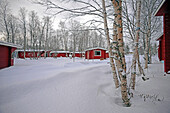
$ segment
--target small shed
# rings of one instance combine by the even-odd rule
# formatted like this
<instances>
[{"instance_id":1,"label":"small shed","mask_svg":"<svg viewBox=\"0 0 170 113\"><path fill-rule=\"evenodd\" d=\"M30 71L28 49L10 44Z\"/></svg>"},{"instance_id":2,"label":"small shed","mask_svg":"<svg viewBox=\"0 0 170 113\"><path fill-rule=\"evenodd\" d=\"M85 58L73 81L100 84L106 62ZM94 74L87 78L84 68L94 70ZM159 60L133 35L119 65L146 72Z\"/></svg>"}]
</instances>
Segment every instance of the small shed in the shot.
<instances>
[{"instance_id":1,"label":"small shed","mask_svg":"<svg viewBox=\"0 0 170 113\"><path fill-rule=\"evenodd\" d=\"M69 57L69 51L52 51L50 52L51 56L52 57Z\"/></svg>"},{"instance_id":2,"label":"small shed","mask_svg":"<svg viewBox=\"0 0 170 113\"><path fill-rule=\"evenodd\" d=\"M71 56L74 57L81 57L79 58L84 57L84 54L86 53L82 52L74 52L74 55L73 52L71 52Z\"/></svg>"},{"instance_id":3,"label":"small shed","mask_svg":"<svg viewBox=\"0 0 170 113\"><path fill-rule=\"evenodd\" d=\"M85 59L106 59L106 49L98 47L94 48L92 48L85 50Z\"/></svg>"},{"instance_id":4,"label":"small shed","mask_svg":"<svg viewBox=\"0 0 170 113\"><path fill-rule=\"evenodd\" d=\"M44 57L45 51L43 50L25 50L25 58L35 58ZM24 58L24 50L16 50L18 53L18 58ZM50 51L46 51L46 56L49 57L50 55L50 53L49 55Z\"/></svg>"},{"instance_id":5,"label":"small shed","mask_svg":"<svg viewBox=\"0 0 170 113\"><path fill-rule=\"evenodd\" d=\"M0 41L0 69L11 66L13 66L14 62L13 57L14 59L14 52L17 48L21 48L21 46L16 45L12 43L9 43Z\"/></svg>"},{"instance_id":6,"label":"small shed","mask_svg":"<svg viewBox=\"0 0 170 113\"><path fill-rule=\"evenodd\" d=\"M158 37L157 41L159 41L158 56L160 60L164 60L164 72L168 73L166 72L170 71L170 45L169 47L170 43L170 0L163 0L159 6L155 13L155 16L163 16L163 34L159 37Z\"/></svg>"}]
</instances>

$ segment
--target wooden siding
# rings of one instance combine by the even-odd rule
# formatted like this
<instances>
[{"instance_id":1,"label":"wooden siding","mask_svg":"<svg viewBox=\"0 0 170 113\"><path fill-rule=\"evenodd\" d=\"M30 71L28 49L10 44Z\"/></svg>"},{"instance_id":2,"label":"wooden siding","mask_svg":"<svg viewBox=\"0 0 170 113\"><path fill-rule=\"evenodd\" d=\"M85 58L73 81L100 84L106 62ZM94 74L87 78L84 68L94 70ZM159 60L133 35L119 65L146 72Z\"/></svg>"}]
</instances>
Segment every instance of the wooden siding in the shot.
<instances>
[{"instance_id":1,"label":"wooden siding","mask_svg":"<svg viewBox=\"0 0 170 113\"><path fill-rule=\"evenodd\" d=\"M44 57L45 53L44 51L26 51L25 54L25 58L31 58ZM24 51L18 51L18 58L24 58ZM50 57L50 51L47 51L46 54L47 56L45 57Z\"/></svg>"},{"instance_id":2,"label":"wooden siding","mask_svg":"<svg viewBox=\"0 0 170 113\"><path fill-rule=\"evenodd\" d=\"M161 57L162 55L162 60L165 60L165 35L163 35L163 37L161 41L161 50L162 54Z\"/></svg>"},{"instance_id":3,"label":"wooden siding","mask_svg":"<svg viewBox=\"0 0 170 113\"><path fill-rule=\"evenodd\" d=\"M30 58L37 57L38 56L38 52L25 52L25 58ZM20 58L24 58L24 51L20 51L22 52L18 52L18 57Z\"/></svg>"},{"instance_id":4,"label":"wooden siding","mask_svg":"<svg viewBox=\"0 0 170 113\"><path fill-rule=\"evenodd\" d=\"M106 53L106 58L109 58L109 53Z\"/></svg>"},{"instance_id":5,"label":"wooden siding","mask_svg":"<svg viewBox=\"0 0 170 113\"><path fill-rule=\"evenodd\" d=\"M3 46L5 45L0 45L0 69L11 66L15 63L13 63L14 61L12 53L14 52L16 48L15 47Z\"/></svg>"},{"instance_id":6,"label":"wooden siding","mask_svg":"<svg viewBox=\"0 0 170 113\"><path fill-rule=\"evenodd\" d=\"M165 65L164 63L165 67L165 72L166 72L170 71L170 13L166 13L165 15L164 13L164 30L165 44Z\"/></svg>"},{"instance_id":7,"label":"wooden siding","mask_svg":"<svg viewBox=\"0 0 170 113\"><path fill-rule=\"evenodd\" d=\"M9 54L10 51L9 50L10 47L0 45L0 53L1 51L0 56L0 69L2 69L2 68L10 66L9 59L10 55Z\"/></svg>"},{"instance_id":8,"label":"wooden siding","mask_svg":"<svg viewBox=\"0 0 170 113\"><path fill-rule=\"evenodd\" d=\"M85 55L82 53L75 53L75 57L82 57ZM73 55L72 53L72 57L74 57Z\"/></svg>"},{"instance_id":9,"label":"wooden siding","mask_svg":"<svg viewBox=\"0 0 170 113\"><path fill-rule=\"evenodd\" d=\"M85 58L88 59L106 59L106 50L99 49L95 49L93 50L89 50L85 52ZM95 51L101 51L101 56L97 56L93 53L95 53Z\"/></svg>"},{"instance_id":10,"label":"wooden siding","mask_svg":"<svg viewBox=\"0 0 170 113\"><path fill-rule=\"evenodd\" d=\"M51 57L69 57L69 53L51 53Z\"/></svg>"},{"instance_id":11,"label":"wooden siding","mask_svg":"<svg viewBox=\"0 0 170 113\"><path fill-rule=\"evenodd\" d=\"M162 48L161 41L162 43L161 39L159 42L158 55L160 61L163 60L162 57Z\"/></svg>"}]
</instances>

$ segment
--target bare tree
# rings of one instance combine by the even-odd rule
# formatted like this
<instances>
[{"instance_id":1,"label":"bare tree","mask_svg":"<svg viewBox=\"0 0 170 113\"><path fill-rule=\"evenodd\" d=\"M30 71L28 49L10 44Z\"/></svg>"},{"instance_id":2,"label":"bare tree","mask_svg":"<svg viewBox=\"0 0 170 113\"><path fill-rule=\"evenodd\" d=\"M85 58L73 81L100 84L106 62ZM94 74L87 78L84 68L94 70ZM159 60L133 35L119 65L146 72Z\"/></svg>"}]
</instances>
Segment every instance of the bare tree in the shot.
<instances>
[{"instance_id":1,"label":"bare tree","mask_svg":"<svg viewBox=\"0 0 170 113\"><path fill-rule=\"evenodd\" d=\"M122 1L120 0L112 0L113 5L115 14L114 13L115 17L115 19L116 23L115 21L117 33L116 36L117 34L118 53L119 59L120 64L119 62L117 65L118 65L117 68L118 66L119 75L121 78L121 89L122 99L124 103L126 106L130 106L130 103L128 98L127 87L126 72L126 66L124 52L124 47L123 42L124 44L123 37L123 32L122 17Z\"/></svg>"},{"instance_id":2,"label":"bare tree","mask_svg":"<svg viewBox=\"0 0 170 113\"><path fill-rule=\"evenodd\" d=\"M7 42L10 42L10 33L9 28L10 28L8 20L9 16L9 2L8 4L7 0L2 0L0 3L0 14L2 19L3 25L2 25L5 29L6 34L7 38Z\"/></svg>"},{"instance_id":3,"label":"bare tree","mask_svg":"<svg viewBox=\"0 0 170 113\"><path fill-rule=\"evenodd\" d=\"M141 4L141 0L138 0L137 3L136 19L136 30L135 41L134 39L135 43L135 49L133 53L133 59L132 64L133 62L132 66L134 66L132 68L133 72L131 74L131 78L132 86L131 84L132 89L135 89L136 73L136 63L138 59L138 62L140 65L139 60L138 45L139 41L140 31L140 16Z\"/></svg>"},{"instance_id":4,"label":"bare tree","mask_svg":"<svg viewBox=\"0 0 170 113\"><path fill-rule=\"evenodd\" d=\"M47 46L47 41L49 37L49 31L50 21L50 17L46 16L48 17L45 17L45 20L44 20L46 24L46 28L45 37L45 41L44 45L45 43L44 47L45 53L44 58L46 58L46 54Z\"/></svg>"},{"instance_id":5,"label":"bare tree","mask_svg":"<svg viewBox=\"0 0 170 113\"><path fill-rule=\"evenodd\" d=\"M68 49L68 30L67 30L65 22L60 21L59 26L60 31L61 29L61 36L63 40L64 46L64 50L67 51Z\"/></svg>"},{"instance_id":6,"label":"bare tree","mask_svg":"<svg viewBox=\"0 0 170 113\"><path fill-rule=\"evenodd\" d=\"M107 18L106 9L105 2L106 1L102 0L103 8L104 22L105 33L107 38L107 43L109 52L110 60L111 68L112 66L113 78L115 83L115 87L118 88L119 86L119 81L117 75L115 66L113 58L112 59L113 54L111 46L110 41L109 31L107 23Z\"/></svg>"},{"instance_id":7,"label":"bare tree","mask_svg":"<svg viewBox=\"0 0 170 113\"><path fill-rule=\"evenodd\" d=\"M138 50L139 49L141 54L143 51L141 50L145 49L145 67L147 67L147 63L149 63L149 56L152 56L150 55L149 54L149 48L152 48L150 47L149 46L151 41L154 34L156 33L158 26L160 26L159 22L157 18L148 19L148 10L145 10L152 7L155 7L154 4L158 3L159 0L155 0L155 2L143 1L141 3L142 10L140 11L142 16L141 15L140 22L141 24L138 28L137 23L138 21L136 17L137 17L137 5L138 1L134 0L130 0L127 2L124 0L124 8L123 12L124 20L124 27L126 31L125 30L126 38L127 36L130 40L130 44L131 42L134 50L134 52L135 54L139 54L139 52ZM137 55L136 58L136 63L134 65L134 62L135 60L133 59L132 67L136 66L135 65L137 63L138 64L139 72L145 76L142 66L139 59L139 55ZM131 74L136 74L136 68L134 69L135 68L131 69ZM139 37L137 31L139 32L139 36L141 33L142 38L139 38L137 42L136 37ZM149 33L150 37L151 38L146 38L146 36L148 36L148 32L149 32L153 35L150 35ZM150 25L152 26L150 31L147 30ZM148 3L146 7L146 2ZM146 52L147 52L147 56L146 57ZM138 45L138 49L136 47ZM151 30L153 32L150 32ZM143 76L142 78L144 78ZM149 20L151 21L148 21ZM152 24L149 24L150 23ZM147 48L147 51L146 50Z\"/></svg>"},{"instance_id":8,"label":"bare tree","mask_svg":"<svg viewBox=\"0 0 170 113\"><path fill-rule=\"evenodd\" d=\"M153 36L154 38L154 34L157 33L158 28L161 26L160 19L161 18L155 18L153 14L157 7L160 2L160 0L144 0L142 3L142 9L144 9L140 12L142 12L142 18L143 16L142 20L144 21L142 21L144 37L142 37L146 40L144 40L145 48L145 68L148 68L148 63L151 63L152 62L151 45L152 45L151 42Z\"/></svg>"},{"instance_id":9,"label":"bare tree","mask_svg":"<svg viewBox=\"0 0 170 113\"><path fill-rule=\"evenodd\" d=\"M12 43L15 43L15 40L16 34L18 30L18 21L16 17L15 17L11 14L9 17L9 24L10 28L9 26L10 29L9 29L11 33Z\"/></svg>"},{"instance_id":10,"label":"bare tree","mask_svg":"<svg viewBox=\"0 0 170 113\"><path fill-rule=\"evenodd\" d=\"M72 40L72 45L73 55L72 53L73 59L73 63L75 60L75 52L77 51L77 47L78 43L77 45L79 36L80 30L79 32L80 27L80 23L78 21L72 20L70 21L71 27L70 25L71 31L70 29Z\"/></svg>"},{"instance_id":11,"label":"bare tree","mask_svg":"<svg viewBox=\"0 0 170 113\"><path fill-rule=\"evenodd\" d=\"M42 45L44 37L45 28L46 24L45 20L44 22L40 22L39 29L40 34L39 37L40 35L39 40L39 50L43 49L42 48Z\"/></svg>"},{"instance_id":12,"label":"bare tree","mask_svg":"<svg viewBox=\"0 0 170 113\"><path fill-rule=\"evenodd\" d=\"M25 8L20 8L19 12L20 18L21 24L22 22L22 27L21 28L23 33L24 43L24 60L25 58L25 53L27 42L26 35L27 31L26 26L26 12L27 12Z\"/></svg>"}]
</instances>

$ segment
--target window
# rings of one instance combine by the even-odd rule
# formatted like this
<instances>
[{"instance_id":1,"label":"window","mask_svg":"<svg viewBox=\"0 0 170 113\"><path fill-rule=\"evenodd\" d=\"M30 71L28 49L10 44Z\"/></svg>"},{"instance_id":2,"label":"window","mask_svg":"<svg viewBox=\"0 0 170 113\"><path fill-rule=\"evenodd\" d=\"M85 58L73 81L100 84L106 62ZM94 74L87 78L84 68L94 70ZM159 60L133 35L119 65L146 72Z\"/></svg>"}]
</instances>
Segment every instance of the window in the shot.
<instances>
[{"instance_id":1,"label":"window","mask_svg":"<svg viewBox=\"0 0 170 113\"><path fill-rule=\"evenodd\" d=\"M94 56L101 56L101 51L95 51L94 50L95 54Z\"/></svg>"}]
</instances>

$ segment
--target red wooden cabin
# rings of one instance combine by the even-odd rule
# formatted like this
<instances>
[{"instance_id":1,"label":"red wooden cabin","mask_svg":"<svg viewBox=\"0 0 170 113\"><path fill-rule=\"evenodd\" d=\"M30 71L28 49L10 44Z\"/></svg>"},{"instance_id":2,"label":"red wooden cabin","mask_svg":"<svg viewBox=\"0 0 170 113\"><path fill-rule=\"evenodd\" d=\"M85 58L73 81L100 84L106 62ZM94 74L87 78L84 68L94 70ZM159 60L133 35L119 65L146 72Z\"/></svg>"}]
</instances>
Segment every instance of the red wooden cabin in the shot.
<instances>
[{"instance_id":1,"label":"red wooden cabin","mask_svg":"<svg viewBox=\"0 0 170 113\"><path fill-rule=\"evenodd\" d=\"M155 13L155 16L163 16L163 35L162 35L157 39L159 42L158 55L160 60L164 60L164 72L168 73L166 72L170 71L170 0L163 0L159 7L158 8Z\"/></svg>"},{"instance_id":2,"label":"red wooden cabin","mask_svg":"<svg viewBox=\"0 0 170 113\"><path fill-rule=\"evenodd\" d=\"M37 57L35 58L40 57L44 57L45 53L45 51L43 50L26 50L25 53L25 58L34 58ZM17 50L18 54L18 58L24 58L24 50ZM46 56L49 57L50 55L50 51L46 51Z\"/></svg>"},{"instance_id":3,"label":"red wooden cabin","mask_svg":"<svg viewBox=\"0 0 170 113\"><path fill-rule=\"evenodd\" d=\"M106 49L98 47L97 48L93 48L85 50L85 59L106 59Z\"/></svg>"},{"instance_id":4,"label":"red wooden cabin","mask_svg":"<svg viewBox=\"0 0 170 113\"><path fill-rule=\"evenodd\" d=\"M52 51L50 52L51 56L52 57L69 57L69 51Z\"/></svg>"},{"instance_id":5,"label":"red wooden cabin","mask_svg":"<svg viewBox=\"0 0 170 113\"><path fill-rule=\"evenodd\" d=\"M0 41L0 69L11 66L13 66L14 62L13 60L14 56L14 53L13 53L17 48L21 48L22 47L11 43L9 43Z\"/></svg>"}]
</instances>

